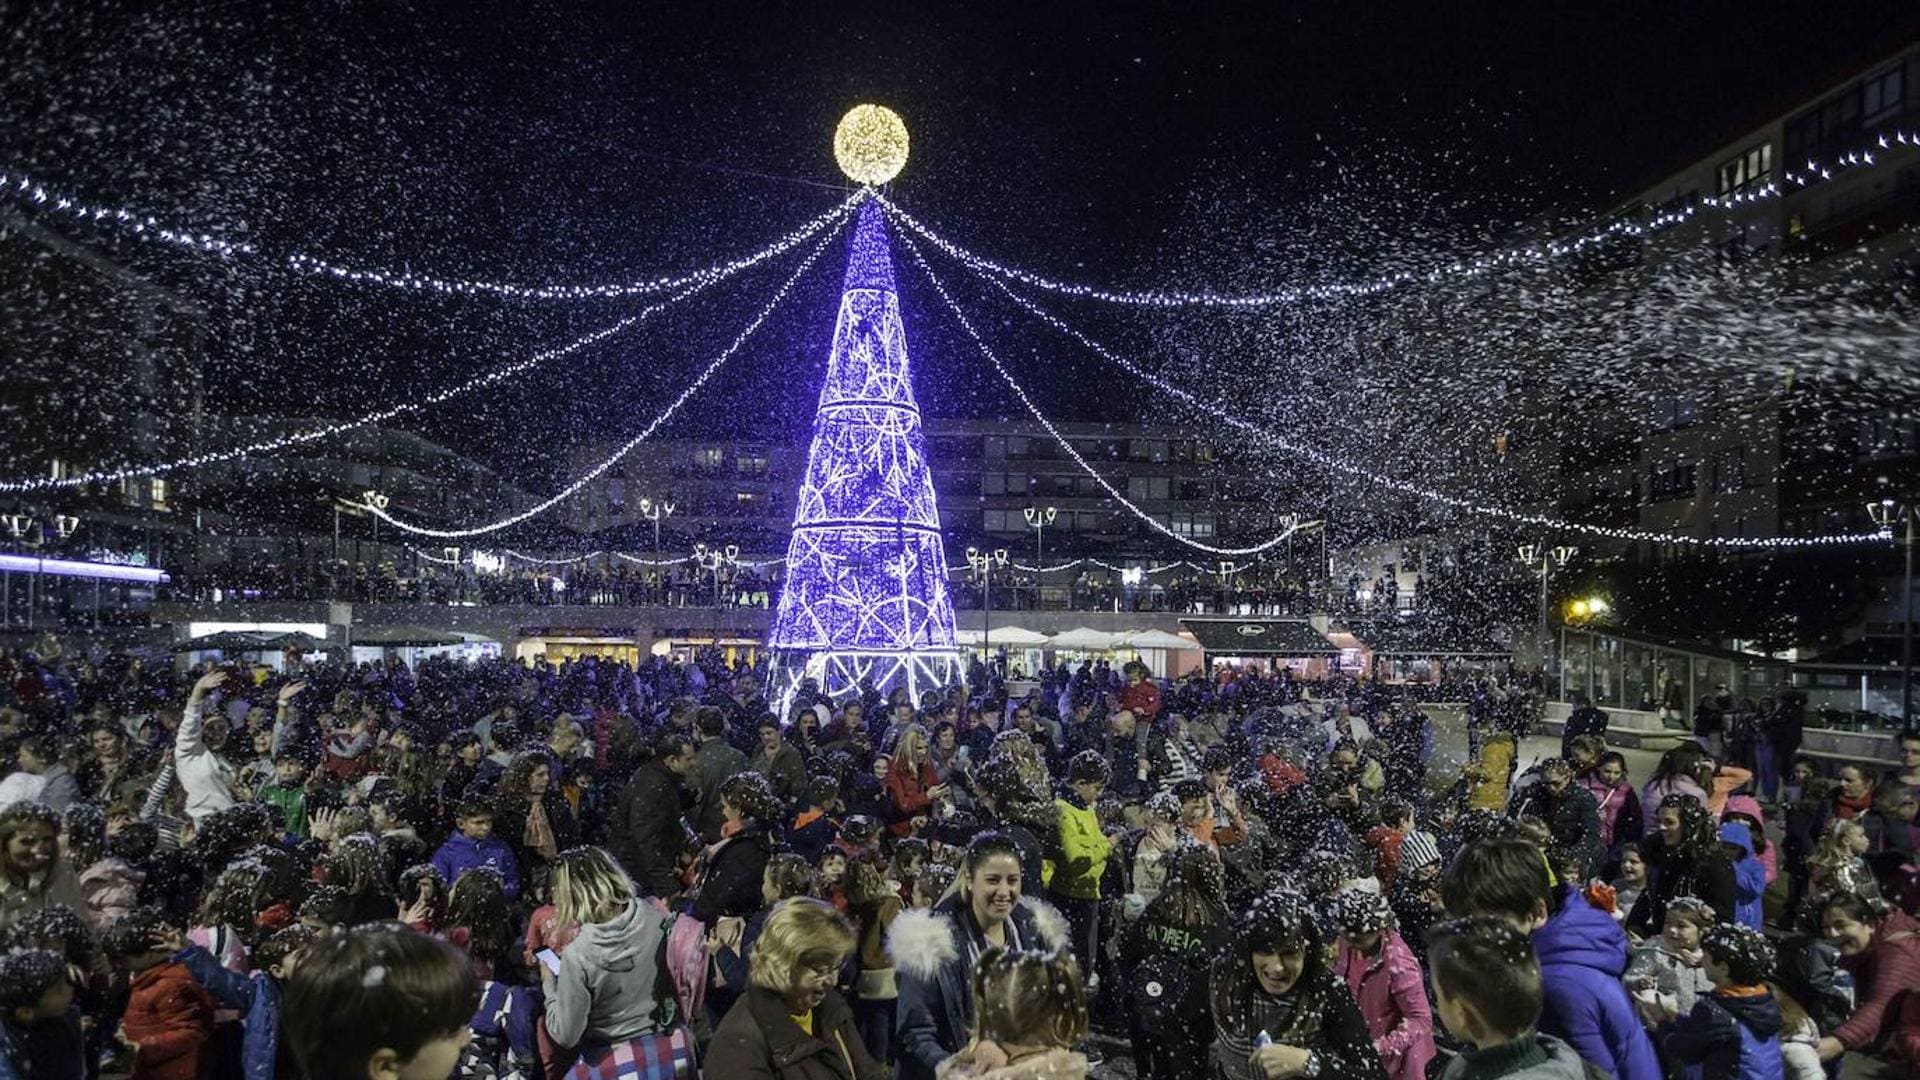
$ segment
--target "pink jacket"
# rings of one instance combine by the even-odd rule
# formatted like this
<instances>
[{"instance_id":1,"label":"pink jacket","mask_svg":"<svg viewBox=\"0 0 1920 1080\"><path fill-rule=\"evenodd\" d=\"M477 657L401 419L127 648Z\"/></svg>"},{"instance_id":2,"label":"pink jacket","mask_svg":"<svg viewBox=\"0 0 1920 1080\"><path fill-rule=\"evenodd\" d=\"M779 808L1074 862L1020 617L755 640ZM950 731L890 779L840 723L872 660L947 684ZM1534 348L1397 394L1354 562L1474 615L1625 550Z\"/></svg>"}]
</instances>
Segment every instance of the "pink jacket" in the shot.
<instances>
[{"instance_id":1,"label":"pink jacket","mask_svg":"<svg viewBox=\"0 0 1920 1080\"><path fill-rule=\"evenodd\" d=\"M79 877L80 886L85 896L89 918L96 932L102 931L120 919L134 913L140 907L138 893L145 875L119 858L105 858L86 868Z\"/></svg>"},{"instance_id":2,"label":"pink jacket","mask_svg":"<svg viewBox=\"0 0 1920 1080\"><path fill-rule=\"evenodd\" d=\"M1590 774L1580 778L1578 782L1593 795L1598 806L1603 848L1611 851L1616 841L1624 838L1618 837L1618 827L1625 812L1630 799L1637 799L1638 794L1628 782L1623 781L1617 786L1609 785L1594 775Z\"/></svg>"},{"instance_id":3,"label":"pink jacket","mask_svg":"<svg viewBox=\"0 0 1920 1080\"><path fill-rule=\"evenodd\" d=\"M1431 1008L1427 996L1420 965L1397 931L1386 930L1378 956L1370 959L1352 950L1342 941L1337 955L1338 972L1353 993L1390 1080L1424 1080L1428 1063L1436 1056Z\"/></svg>"},{"instance_id":4,"label":"pink jacket","mask_svg":"<svg viewBox=\"0 0 1920 1080\"><path fill-rule=\"evenodd\" d=\"M1738 813L1751 818L1760 823L1764 831L1766 819L1758 802L1752 795L1730 795L1721 814ZM1763 852L1756 853L1756 857L1765 869L1765 880L1770 886L1777 878L1777 845L1769 841Z\"/></svg>"}]
</instances>

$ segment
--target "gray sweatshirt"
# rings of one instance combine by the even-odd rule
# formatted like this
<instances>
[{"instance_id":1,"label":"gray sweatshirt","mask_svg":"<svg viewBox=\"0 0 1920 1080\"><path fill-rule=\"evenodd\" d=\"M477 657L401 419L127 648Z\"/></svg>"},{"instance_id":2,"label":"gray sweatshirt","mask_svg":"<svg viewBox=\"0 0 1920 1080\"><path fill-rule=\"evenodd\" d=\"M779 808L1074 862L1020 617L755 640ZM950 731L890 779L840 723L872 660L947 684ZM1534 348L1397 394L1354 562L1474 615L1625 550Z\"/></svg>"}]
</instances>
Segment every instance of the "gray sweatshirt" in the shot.
<instances>
[{"instance_id":1,"label":"gray sweatshirt","mask_svg":"<svg viewBox=\"0 0 1920 1080\"><path fill-rule=\"evenodd\" d=\"M671 1029L674 1009L669 1004L664 1025L656 1018L656 983L663 975L661 958L672 917L650 902L635 900L608 921L585 925L562 955L561 966L545 1002L545 1016L554 1043L567 1047L617 1043ZM657 993L672 1003L672 987L661 985Z\"/></svg>"}]
</instances>

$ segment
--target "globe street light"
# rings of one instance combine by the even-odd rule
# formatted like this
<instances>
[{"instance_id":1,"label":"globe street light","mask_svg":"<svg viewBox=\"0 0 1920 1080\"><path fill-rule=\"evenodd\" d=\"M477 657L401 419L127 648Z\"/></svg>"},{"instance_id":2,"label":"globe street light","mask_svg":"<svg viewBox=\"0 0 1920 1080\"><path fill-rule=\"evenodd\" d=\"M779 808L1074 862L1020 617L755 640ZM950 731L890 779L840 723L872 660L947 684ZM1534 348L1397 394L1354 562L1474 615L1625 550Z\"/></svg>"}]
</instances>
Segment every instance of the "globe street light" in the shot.
<instances>
[{"instance_id":1,"label":"globe street light","mask_svg":"<svg viewBox=\"0 0 1920 1080\"><path fill-rule=\"evenodd\" d=\"M693 558L697 565L712 572L714 583L714 618L713 645L717 652L719 642L721 597L720 586L722 570L732 568L738 564L739 549L737 545L729 544L722 547L710 549L705 543L698 543Z\"/></svg>"},{"instance_id":2,"label":"globe street light","mask_svg":"<svg viewBox=\"0 0 1920 1080\"><path fill-rule=\"evenodd\" d=\"M1036 531L1036 543L1035 582L1036 586L1035 609L1039 608L1044 582L1044 546L1043 539L1044 529L1056 520L1058 513L1057 507L1026 507L1023 511L1026 522Z\"/></svg>"},{"instance_id":3,"label":"globe street light","mask_svg":"<svg viewBox=\"0 0 1920 1080\"><path fill-rule=\"evenodd\" d=\"M1901 668L1902 672L1901 715L1903 727L1911 725L1912 663L1912 608L1915 526L1917 511L1914 506L1900 503L1889 497L1866 506L1869 517L1878 528L1889 533L1896 522L1904 522L1904 565L1903 590L1901 598L1902 652Z\"/></svg>"},{"instance_id":4,"label":"globe street light","mask_svg":"<svg viewBox=\"0 0 1920 1080\"><path fill-rule=\"evenodd\" d=\"M654 539L653 552L654 570L664 583L661 536L661 523L663 518L671 515L674 511L674 503L665 501L657 502L644 496L639 501L641 516L652 522ZM664 603L664 587L661 594Z\"/></svg>"},{"instance_id":5,"label":"globe street light","mask_svg":"<svg viewBox=\"0 0 1920 1080\"><path fill-rule=\"evenodd\" d=\"M1541 544L1525 543L1518 546L1516 550L1521 562L1539 575L1541 582L1539 613L1539 639L1541 644L1543 674L1546 668L1550 647L1548 633L1548 586L1551 573L1556 569L1563 568L1579 549L1572 546L1557 546L1550 549Z\"/></svg>"}]
</instances>

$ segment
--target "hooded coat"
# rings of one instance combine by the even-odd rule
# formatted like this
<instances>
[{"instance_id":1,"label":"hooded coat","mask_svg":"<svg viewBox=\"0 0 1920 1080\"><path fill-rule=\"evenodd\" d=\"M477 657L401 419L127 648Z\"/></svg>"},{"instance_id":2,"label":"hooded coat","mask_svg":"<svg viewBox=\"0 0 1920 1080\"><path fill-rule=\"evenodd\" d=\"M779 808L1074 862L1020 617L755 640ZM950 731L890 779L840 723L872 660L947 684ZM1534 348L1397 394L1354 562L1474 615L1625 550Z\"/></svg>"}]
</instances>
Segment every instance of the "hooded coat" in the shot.
<instances>
[{"instance_id":1,"label":"hooded coat","mask_svg":"<svg viewBox=\"0 0 1920 1080\"><path fill-rule=\"evenodd\" d=\"M636 899L609 920L584 925L562 955L560 971L552 978L545 1001L545 1018L555 1044L562 1046L617 1044L637 1037L670 1031L674 1017L673 989L665 974L663 960L671 917L656 904Z\"/></svg>"},{"instance_id":2,"label":"hooded coat","mask_svg":"<svg viewBox=\"0 0 1920 1080\"><path fill-rule=\"evenodd\" d=\"M1742 814L1765 826L1766 818L1758 801L1753 795L1729 795L1722 814ZM1765 881L1770 886L1778 875L1777 857L1778 853L1777 846L1773 844L1767 844L1764 851L1754 854L1765 870Z\"/></svg>"},{"instance_id":3,"label":"hooded coat","mask_svg":"<svg viewBox=\"0 0 1920 1080\"><path fill-rule=\"evenodd\" d=\"M888 933L887 948L896 968L899 995L896 1008L896 1032L900 1051L899 1080L932 1080L940 1063L966 1046L971 1034L972 914L957 894L928 910L911 910L898 915ZM1014 933L1023 947L1052 950L1068 946L1068 924L1057 910L1033 898L1023 896L1011 915Z\"/></svg>"},{"instance_id":4,"label":"hooded coat","mask_svg":"<svg viewBox=\"0 0 1920 1080\"><path fill-rule=\"evenodd\" d=\"M1344 941L1339 945L1337 970L1355 998L1390 1080L1423 1080L1429 1062L1436 1056L1432 1012L1420 963L1397 931L1385 930L1378 955L1371 959L1349 948Z\"/></svg>"},{"instance_id":5,"label":"hooded coat","mask_svg":"<svg viewBox=\"0 0 1920 1080\"><path fill-rule=\"evenodd\" d=\"M1719 836L1722 841L1737 846L1744 854L1734 862L1734 921L1758 930L1764 930L1763 897L1767 883L1766 869L1752 851L1751 829L1743 822L1727 822L1720 825Z\"/></svg>"},{"instance_id":6,"label":"hooded coat","mask_svg":"<svg viewBox=\"0 0 1920 1080\"><path fill-rule=\"evenodd\" d=\"M1701 1066L1701 1080L1774 1080L1785 1075L1779 1036L1782 1026L1781 1012L1771 993L1761 989L1758 993L1744 994L1719 991L1701 998L1689 1014L1660 1029L1661 1045L1675 1061Z\"/></svg>"},{"instance_id":7,"label":"hooded coat","mask_svg":"<svg viewBox=\"0 0 1920 1080\"><path fill-rule=\"evenodd\" d=\"M1621 980L1627 967L1628 942L1625 933L1606 912L1592 906L1574 888L1562 886L1556 893L1557 910L1531 938L1542 972L1543 1009L1538 1029L1570 1043L1582 1058L1622 1080L1660 1080L1662 1074L1657 1057Z\"/></svg>"}]
</instances>

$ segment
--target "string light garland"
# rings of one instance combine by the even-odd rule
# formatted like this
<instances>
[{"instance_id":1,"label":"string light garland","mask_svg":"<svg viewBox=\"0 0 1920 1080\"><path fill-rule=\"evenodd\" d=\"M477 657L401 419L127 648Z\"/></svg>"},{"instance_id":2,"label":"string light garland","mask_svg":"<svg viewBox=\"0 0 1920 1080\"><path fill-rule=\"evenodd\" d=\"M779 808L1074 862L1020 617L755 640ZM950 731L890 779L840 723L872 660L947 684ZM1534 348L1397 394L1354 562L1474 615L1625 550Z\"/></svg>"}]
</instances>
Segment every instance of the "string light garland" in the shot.
<instances>
[{"instance_id":1,"label":"string light garland","mask_svg":"<svg viewBox=\"0 0 1920 1080\"><path fill-rule=\"evenodd\" d=\"M1659 211L1642 220L1616 219L1573 236L1443 262L1425 271L1404 270L1372 277L1287 288L1270 292L1239 294L1173 289L1118 290L1059 280L992 260L967 249L934 231L880 192L873 195L898 222L977 273L1072 297L1151 308L1217 307L1242 309L1369 296L1410 284L1474 278L1511 267L1540 267L1619 237L1642 238L1682 225L1707 209L1725 212L1778 198L1833 177L1840 172L1878 166L1881 152L1904 146L1920 147L1920 133L1896 131L1877 135L1871 147L1851 151L1824 165L1809 158L1804 168L1783 172L1784 187L1776 182L1722 196L1705 196L1686 206Z\"/></svg>"},{"instance_id":2,"label":"string light garland","mask_svg":"<svg viewBox=\"0 0 1920 1080\"><path fill-rule=\"evenodd\" d=\"M0 492L62 489L157 475L266 454L376 424L419 411L513 377L549 361L564 357L637 325L725 279L715 277L566 344L540 352L421 398L338 422L224 450L192 455L166 462L91 471L66 477L0 480Z\"/></svg>"},{"instance_id":3,"label":"string light garland","mask_svg":"<svg viewBox=\"0 0 1920 1080\"><path fill-rule=\"evenodd\" d=\"M791 291L793 287L828 247L835 234L831 233L824 238L729 345L718 354L674 400L639 433L606 458L575 479L553 496L527 509L484 525L452 529L438 529L400 520L370 497L361 504L366 511L399 529L417 535L439 538L459 538L493 533L528 520L569 499L628 455L662 426L746 343Z\"/></svg>"},{"instance_id":4,"label":"string light garland","mask_svg":"<svg viewBox=\"0 0 1920 1080\"><path fill-rule=\"evenodd\" d=\"M495 296L518 300L597 300L656 293L715 283L800 246L827 228L835 226L870 193L862 187L833 208L752 253L682 274L623 282L578 285L526 284L480 279L463 279L356 265L297 250L278 255L275 259L293 272L347 282L456 296ZM29 206L85 223L115 227L145 239L228 258L262 255L264 250L254 243L227 239L214 233L168 227L146 212L88 202L51 189L29 175L16 171L0 171L0 191Z\"/></svg>"},{"instance_id":5,"label":"string light garland","mask_svg":"<svg viewBox=\"0 0 1920 1080\"><path fill-rule=\"evenodd\" d=\"M1355 465L1329 453L1295 443L1265 427L1233 415L1217 402L1205 401L1117 354L1040 307L991 275L981 274L981 278L1035 317L1131 375L1230 426L1257 437L1270 446L1324 468L1469 513L1525 525L1616 540L1735 549L1794 548L1890 542L1891 532L1832 534L1798 537L1704 537L1576 522L1479 503ZM1033 408L1025 394L1016 387L1016 392ZM941 290L950 307L953 301Z\"/></svg>"},{"instance_id":6,"label":"string light garland","mask_svg":"<svg viewBox=\"0 0 1920 1080\"><path fill-rule=\"evenodd\" d=\"M1287 541L1304 526L1295 520L1279 533L1256 544L1239 547L1221 547L1183 536L1131 501L1091 465L1044 414L984 340L948 292L910 237L902 236L906 246L941 298L971 339L1024 406L1075 463L1116 502L1155 531L1186 546L1220 556L1257 555Z\"/></svg>"}]
</instances>

